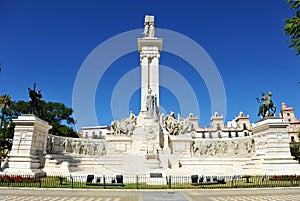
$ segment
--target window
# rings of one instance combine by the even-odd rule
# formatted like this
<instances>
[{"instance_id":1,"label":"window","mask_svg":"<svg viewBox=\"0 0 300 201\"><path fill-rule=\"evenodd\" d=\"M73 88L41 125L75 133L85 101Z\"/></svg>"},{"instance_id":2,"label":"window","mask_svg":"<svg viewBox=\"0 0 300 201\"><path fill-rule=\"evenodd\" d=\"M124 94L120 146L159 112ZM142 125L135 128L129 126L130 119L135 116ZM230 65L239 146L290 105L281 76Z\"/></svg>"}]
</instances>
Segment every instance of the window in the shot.
<instances>
[{"instance_id":1,"label":"window","mask_svg":"<svg viewBox=\"0 0 300 201\"><path fill-rule=\"evenodd\" d=\"M218 132L218 138L222 138L222 136L220 132Z\"/></svg>"},{"instance_id":2,"label":"window","mask_svg":"<svg viewBox=\"0 0 300 201\"><path fill-rule=\"evenodd\" d=\"M221 130L221 127L219 123L217 125L217 130Z\"/></svg>"},{"instance_id":3,"label":"window","mask_svg":"<svg viewBox=\"0 0 300 201\"><path fill-rule=\"evenodd\" d=\"M231 132L230 131L228 137L231 138L232 138Z\"/></svg>"},{"instance_id":4,"label":"window","mask_svg":"<svg viewBox=\"0 0 300 201\"><path fill-rule=\"evenodd\" d=\"M294 142L295 140L294 136L291 136L291 141Z\"/></svg>"},{"instance_id":5,"label":"window","mask_svg":"<svg viewBox=\"0 0 300 201\"><path fill-rule=\"evenodd\" d=\"M209 132L209 138L212 138L212 134L213 133Z\"/></svg>"},{"instance_id":6,"label":"window","mask_svg":"<svg viewBox=\"0 0 300 201\"><path fill-rule=\"evenodd\" d=\"M246 130L247 130L247 128L246 123L243 123L243 129Z\"/></svg>"},{"instance_id":7,"label":"window","mask_svg":"<svg viewBox=\"0 0 300 201\"><path fill-rule=\"evenodd\" d=\"M239 136L238 132L235 132L235 137L239 137Z\"/></svg>"},{"instance_id":8,"label":"window","mask_svg":"<svg viewBox=\"0 0 300 201\"><path fill-rule=\"evenodd\" d=\"M203 131L202 133L202 137L204 140L205 136L205 133Z\"/></svg>"},{"instance_id":9,"label":"window","mask_svg":"<svg viewBox=\"0 0 300 201\"><path fill-rule=\"evenodd\" d=\"M290 113L287 113L287 116L290 116Z\"/></svg>"}]
</instances>

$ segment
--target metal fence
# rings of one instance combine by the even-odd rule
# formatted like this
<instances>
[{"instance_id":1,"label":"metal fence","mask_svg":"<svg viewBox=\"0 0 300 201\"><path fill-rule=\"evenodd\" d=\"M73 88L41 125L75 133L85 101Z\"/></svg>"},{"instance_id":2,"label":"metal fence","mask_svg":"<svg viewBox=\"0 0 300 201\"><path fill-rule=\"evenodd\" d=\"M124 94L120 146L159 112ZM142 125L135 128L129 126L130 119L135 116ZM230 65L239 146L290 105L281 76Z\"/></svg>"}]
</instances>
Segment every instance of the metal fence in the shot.
<instances>
[{"instance_id":1,"label":"metal fence","mask_svg":"<svg viewBox=\"0 0 300 201\"><path fill-rule=\"evenodd\" d=\"M102 175L74 176L71 175L67 176L49 176L41 178L37 178L28 176L14 175L0 175L0 186L13 187L27 187L50 188L89 188L93 189L97 188L132 189L201 189L224 188L252 188L275 187L289 187L300 186L300 175L291 175L273 176L269 175L261 176L241 176L237 175L233 176L205 176L201 175L181 176L152 177L146 176L125 176L121 175L111 176Z\"/></svg>"}]
</instances>

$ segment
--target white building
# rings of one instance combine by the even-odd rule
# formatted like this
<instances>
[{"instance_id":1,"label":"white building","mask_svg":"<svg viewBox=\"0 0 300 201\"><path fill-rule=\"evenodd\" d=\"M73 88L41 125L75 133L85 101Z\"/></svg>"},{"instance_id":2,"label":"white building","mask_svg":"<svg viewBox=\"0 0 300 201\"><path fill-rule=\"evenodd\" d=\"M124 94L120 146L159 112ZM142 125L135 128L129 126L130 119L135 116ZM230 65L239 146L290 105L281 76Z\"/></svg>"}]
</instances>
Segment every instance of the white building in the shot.
<instances>
[{"instance_id":1,"label":"white building","mask_svg":"<svg viewBox=\"0 0 300 201\"><path fill-rule=\"evenodd\" d=\"M105 139L108 132L108 126L92 126L90 127L82 127L80 132L79 133L80 138L93 139Z\"/></svg>"},{"instance_id":2,"label":"white building","mask_svg":"<svg viewBox=\"0 0 300 201\"><path fill-rule=\"evenodd\" d=\"M224 119L223 115L219 115L216 111L211 118L211 124L209 127L203 126L205 127L199 127L199 129L196 129L196 133L195 137L199 139L216 138L231 138L248 136L252 135L251 129L252 127L250 121L249 115L245 116L243 112L240 112L236 118L231 121L227 122L227 125L224 124Z\"/></svg>"}]
</instances>

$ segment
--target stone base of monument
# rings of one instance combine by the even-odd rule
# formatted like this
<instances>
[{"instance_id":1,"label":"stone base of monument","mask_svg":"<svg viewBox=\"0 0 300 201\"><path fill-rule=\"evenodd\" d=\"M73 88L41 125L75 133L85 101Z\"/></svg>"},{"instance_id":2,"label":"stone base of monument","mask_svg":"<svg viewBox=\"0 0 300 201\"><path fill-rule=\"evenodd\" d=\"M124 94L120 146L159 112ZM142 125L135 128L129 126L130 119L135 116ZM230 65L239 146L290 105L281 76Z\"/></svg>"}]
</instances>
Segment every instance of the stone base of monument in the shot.
<instances>
[{"instance_id":1,"label":"stone base of monument","mask_svg":"<svg viewBox=\"0 0 300 201\"><path fill-rule=\"evenodd\" d=\"M109 153L117 153L115 154L122 153L127 153L131 150L132 144L132 138L131 136L119 135L110 135L112 136L107 136L107 145L108 143L107 150L105 150Z\"/></svg>"},{"instance_id":2,"label":"stone base of monument","mask_svg":"<svg viewBox=\"0 0 300 201\"><path fill-rule=\"evenodd\" d=\"M282 119L272 117L274 118L265 118L261 120L254 124L252 129L253 133L253 139L255 142L255 155L251 158L251 162L247 164L250 172L252 171L258 174L281 174L285 175L292 174L299 174L300 172L299 164L291 155L289 146L289 142L287 132L287 126L290 124Z\"/></svg>"},{"instance_id":3,"label":"stone base of monument","mask_svg":"<svg viewBox=\"0 0 300 201\"><path fill-rule=\"evenodd\" d=\"M158 151L156 150L161 150L160 146L159 145L159 135L160 133L159 122L157 122L152 119L146 118L148 117L144 117L142 121L143 121L143 125L137 126L133 133L132 137L132 141L130 153L135 154L143 154L145 155L149 153L155 153Z\"/></svg>"},{"instance_id":4,"label":"stone base of monument","mask_svg":"<svg viewBox=\"0 0 300 201\"><path fill-rule=\"evenodd\" d=\"M193 142L192 138L190 134L185 134L187 135L170 135L168 139L168 145L171 151L171 154L190 155L191 151L192 142Z\"/></svg>"},{"instance_id":5,"label":"stone base of monument","mask_svg":"<svg viewBox=\"0 0 300 201\"><path fill-rule=\"evenodd\" d=\"M282 119L271 118L260 121L254 125L253 132L253 136L213 140L207 139L195 140L189 134L183 135L170 135L166 133L162 134L157 123L150 118L144 118L144 125L135 128L133 135L110 135L104 140L97 139L93 140L64 138L55 136L52 145L51 154L46 156L46 162L44 170L48 175L86 175L90 174L111 176L116 175L121 175L133 177L137 175L145 179L146 183L166 182L165 177L149 177L149 173L160 173L164 175L179 176L199 175L212 176L253 175L259 175L300 174L299 164L294 160L290 153L286 127L288 123L282 121ZM32 160L31 165L25 168L38 166ZM76 149L76 144L81 145L82 149ZM40 162L36 156L30 159ZM23 159L27 157L22 156Z\"/></svg>"},{"instance_id":6,"label":"stone base of monument","mask_svg":"<svg viewBox=\"0 0 300 201\"><path fill-rule=\"evenodd\" d=\"M187 157L182 157L178 160L177 164L173 164L172 169L168 171L168 174L174 174L184 176L188 174L211 175L225 176L239 174L241 175L246 174L250 173L242 168L245 164L245 163L250 161L248 156L238 156L234 157L224 156L220 157L216 156L211 156L207 157L193 157L195 158Z\"/></svg>"},{"instance_id":7,"label":"stone base of monument","mask_svg":"<svg viewBox=\"0 0 300 201\"><path fill-rule=\"evenodd\" d=\"M159 159L159 156L155 154L147 154L144 161L145 166L150 169L157 169L161 168L161 163Z\"/></svg>"},{"instance_id":8,"label":"stone base of monument","mask_svg":"<svg viewBox=\"0 0 300 201\"><path fill-rule=\"evenodd\" d=\"M46 155L46 159L45 166L43 169L43 171L47 173L47 175L53 175L51 176L57 175L59 176L64 175L68 175L70 171L70 162L68 161L60 161L56 159L55 158L53 155Z\"/></svg>"},{"instance_id":9,"label":"stone base of monument","mask_svg":"<svg viewBox=\"0 0 300 201\"><path fill-rule=\"evenodd\" d=\"M143 127L144 124L145 126L145 119L147 119L148 112L146 111L140 111L139 115L137 117L137 127Z\"/></svg>"},{"instance_id":10,"label":"stone base of monument","mask_svg":"<svg viewBox=\"0 0 300 201\"><path fill-rule=\"evenodd\" d=\"M17 119L13 119L15 126L13 142L12 149L8 156L8 166L5 170L6 174L28 175L41 176L44 174L42 170L45 160L44 158L46 154L46 147L47 141L48 131L51 127L48 123L44 121L33 115L21 115Z\"/></svg>"}]
</instances>

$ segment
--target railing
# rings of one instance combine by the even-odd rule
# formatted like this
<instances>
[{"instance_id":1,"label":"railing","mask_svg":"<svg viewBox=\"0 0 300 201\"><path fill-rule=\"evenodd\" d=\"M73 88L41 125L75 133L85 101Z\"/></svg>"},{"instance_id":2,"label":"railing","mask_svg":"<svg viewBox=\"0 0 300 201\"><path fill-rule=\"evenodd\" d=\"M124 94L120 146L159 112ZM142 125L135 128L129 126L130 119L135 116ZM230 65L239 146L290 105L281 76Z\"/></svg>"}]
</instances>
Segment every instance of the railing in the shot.
<instances>
[{"instance_id":1,"label":"railing","mask_svg":"<svg viewBox=\"0 0 300 201\"><path fill-rule=\"evenodd\" d=\"M261 176L203 176L199 175L183 176L152 177L140 176L122 176L124 175L108 176L104 175L100 176L95 175L81 176L49 176L41 178L37 178L33 177L16 175L0 175L0 187L26 187L49 188L101 188L112 188L116 189L120 188L133 189L201 189L224 188L252 188L275 187L289 187L300 186L300 175L291 175L273 176L269 175Z\"/></svg>"}]
</instances>

